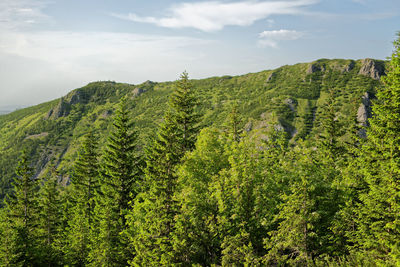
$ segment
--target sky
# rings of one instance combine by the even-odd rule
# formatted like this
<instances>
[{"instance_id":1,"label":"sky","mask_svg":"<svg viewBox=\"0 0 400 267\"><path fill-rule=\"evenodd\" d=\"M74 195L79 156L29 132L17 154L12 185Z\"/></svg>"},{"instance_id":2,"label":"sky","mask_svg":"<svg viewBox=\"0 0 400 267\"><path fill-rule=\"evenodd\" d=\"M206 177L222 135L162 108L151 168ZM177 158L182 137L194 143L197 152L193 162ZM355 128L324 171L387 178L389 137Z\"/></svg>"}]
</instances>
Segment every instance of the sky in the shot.
<instances>
[{"instance_id":1,"label":"sky","mask_svg":"<svg viewBox=\"0 0 400 267\"><path fill-rule=\"evenodd\" d=\"M348 58L355 59L368 58L385 59L392 54L392 42L400 28L400 0L214 0L210 1L190 0L183 1L179 0L0 0L0 110L37 104L63 96L73 89L81 87L90 82L107 80L137 84L149 80L162 82L176 80L185 69L193 79L224 75L236 75L276 68L283 65L314 61L320 58Z\"/></svg>"}]
</instances>

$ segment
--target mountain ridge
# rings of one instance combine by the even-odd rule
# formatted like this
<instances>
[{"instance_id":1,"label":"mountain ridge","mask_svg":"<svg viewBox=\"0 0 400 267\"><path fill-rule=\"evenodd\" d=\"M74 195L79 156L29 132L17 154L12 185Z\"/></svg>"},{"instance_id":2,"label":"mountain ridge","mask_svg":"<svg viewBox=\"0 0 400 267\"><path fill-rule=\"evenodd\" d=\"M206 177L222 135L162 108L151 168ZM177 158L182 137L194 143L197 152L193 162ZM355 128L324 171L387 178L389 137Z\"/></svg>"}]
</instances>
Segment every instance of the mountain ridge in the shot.
<instances>
[{"instance_id":1,"label":"mountain ridge","mask_svg":"<svg viewBox=\"0 0 400 267\"><path fill-rule=\"evenodd\" d=\"M355 60L345 59L321 59L308 63L300 63L293 65L286 65L275 69L235 76L220 76L191 80L201 104L197 109L203 115L202 126L224 127L225 119L232 105L237 103L242 117L241 127L247 131L276 124L288 133L291 140L311 138L318 132L318 112L327 97L327 90L333 88L341 93L335 98L340 108L339 116L348 124L359 115L358 110L364 105L362 97L367 93L373 98L375 86L380 86L379 79L384 73L386 61L370 59ZM128 96L132 115L139 133L139 142L143 147L160 121L164 112L168 96L175 86L175 82L153 82L149 81L136 85L106 81L97 81L73 90L63 97L4 115L0 115L0 197L8 192L20 150L25 149L32 156L38 178L45 174L51 162L55 162L62 171L70 168L76 154L82 135L90 129L96 129L101 147L104 143L109 130L110 122L115 106L121 97ZM68 183L68 176L64 182Z\"/></svg>"}]
</instances>

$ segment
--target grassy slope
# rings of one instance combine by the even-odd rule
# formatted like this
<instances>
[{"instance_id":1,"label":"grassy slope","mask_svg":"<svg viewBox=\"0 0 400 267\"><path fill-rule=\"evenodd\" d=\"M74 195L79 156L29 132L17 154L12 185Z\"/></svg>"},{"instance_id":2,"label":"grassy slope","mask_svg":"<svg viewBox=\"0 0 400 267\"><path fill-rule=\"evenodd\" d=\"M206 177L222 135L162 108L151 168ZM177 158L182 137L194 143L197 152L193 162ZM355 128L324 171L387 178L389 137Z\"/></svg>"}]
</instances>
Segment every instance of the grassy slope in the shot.
<instances>
[{"instance_id":1,"label":"grassy slope","mask_svg":"<svg viewBox=\"0 0 400 267\"><path fill-rule=\"evenodd\" d=\"M307 70L311 64L298 64L291 66L284 66L278 69L232 77L227 76L192 81L202 106L197 109L204 115L202 123L205 127L211 125L222 127L232 104L237 101L243 118L242 125L264 125L259 121L267 121L273 117L293 135L292 140L314 135L318 131L318 110L325 102L327 88L334 88L340 91L337 101L341 111L338 115L345 123L350 124L354 118L364 92L373 92L380 82L359 74L361 61L323 59L313 62L323 70L308 74ZM156 83L147 82L138 86L109 82L95 82L73 91L65 97L63 101L70 101L74 95L80 94L80 102L70 106L70 115L56 119L45 119L48 112L60 104L60 99L0 116L0 198L8 191L20 150L26 149L31 153L38 174L43 174L50 161L54 161L65 172L70 169L82 136L90 129L96 128L100 135L100 144L104 144L110 126L111 114L120 98L125 95L130 96L133 118L136 123L142 144L146 144L146 139L153 133L156 126L161 120L165 109L168 96L174 88L174 82ZM146 91L139 96L134 97L135 88L140 88ZM347 72L343 70L353 62L354 68ZM292 106L288 105L288 99L292 100Z\"/></svg>"}]
</instances>

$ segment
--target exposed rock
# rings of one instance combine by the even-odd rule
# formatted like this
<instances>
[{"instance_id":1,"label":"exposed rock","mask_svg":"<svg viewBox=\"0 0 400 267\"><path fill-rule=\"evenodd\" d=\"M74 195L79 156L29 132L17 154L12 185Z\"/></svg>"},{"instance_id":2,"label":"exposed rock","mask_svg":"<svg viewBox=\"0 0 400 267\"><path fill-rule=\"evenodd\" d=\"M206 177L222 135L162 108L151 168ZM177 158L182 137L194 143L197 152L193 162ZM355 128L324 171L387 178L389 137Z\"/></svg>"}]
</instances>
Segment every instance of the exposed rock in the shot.
<instances>
[{"instance_id":1,"label":"exposed rock","mask_svg":"<svg viewBox=\"0 0 400 267\"><path fill-rule=\"evenodd\" d=\"M110 110L106 110L99 116L103 118L108 118L110 115L111 117L112 111Z\"/></svg>"},{"instance_id":2,"label":"exposed rock","mask_svg":"<svg viewBox=\"0 0 400 267\"><path fill-rule=\"evenodd\" d=\"M275 123L274 128L276 131L281 131L279 132L285 131L285 128L279 123L280 124L276 124Z\"/></svg>"},{"instance_id":3,"label":"exposed rock","mask_svg":"<svg viewBox=\"0 0 400 267\"><path fill-rule=\"evenodd\" d=\"M58 104L54 108L50 110L46 116L46 119L57 119L61 117L64 117L68 115L70 111L70 104L65 101L64 98L61 98Z\"/></svg>"},{"instance_id":4,"label":"exposed rock","mask_svg":"<svg viewBox=\"0 0 400 267\"><path fill-rule=\"evenodd\" d=\"M137 87L134 89L133 88L132 94L132 98L134 98L140 96L140 95L145 92L147 91L141 88Z\"/></svg>"},{"instance_id":5,"label":"exposed rock","mask_svg":"<svg viewBox=\"0 0 400 267\"><path fill-rule=\"evenodd\" d=\"M361 60L361 65L362 63L359 73L360 75L364 75L372 78L376 80L380 79L380 78L384 73L385 71L383 63L379 62L369 58L368 58Z\"/></svg>"},{"instance_id":6,"label":"exposed rock","mask_svg":"<svg viewBox=\"0 0 400 267\"><path fill-rule=\"evenodd\" d=\"M349 64L345 65L343 69L342 68L342 73L346 72L350 72L355 66L355 62L353 61L352 60Z\"/></svg>"},{"instance_id":7,"label":"exposed rock","mask_svg":"<svg viewBox=\"0 0 400 267\"><path fill-rule=\"evenodd\" d=\"M321 66L318 65L314 63L311 63L308 68L306 72L307 74L311 74L322 70Z\"/></svg>"},{"instance_id":8,"label":"exposed rock","mask_svg":"<svg viewBox=\"0 0 400 267\"><path fill-rule=\"evenodd\" d=\"M250 121L245 125L244 129L246 132L250 132L253 128L253 125L252 121Z\"/></svg>"},{"instance_id":9,"label":"exposed rock","mask_svg":"<svg viewBox=\"0 0 400 267\"><path fill-rule=\"evenodd\" d=\"M358 120L360 126L365 127L369 126L368 119L372 117L371 102L370 97L368 92L366 92L362 97L362 102L359 107L357 113L357 122ZM361 129L359 132L360 137L366 138L366 133L365 129Z\"/></svg>"},{"instance_id":10,"label":"exposed rock","mask_svg":"<svg viewBox=\"0 0 400 267\"><path fill-rule=\"evenodd\" d=\"M39 138L48 136L48 132L43 132L43 133L32 135L26 137L25 139L37 139Z\"/></svg>"},{"instance_id":11,"label":"exposed rock","mask_svg":"<svg viewBox=\"0 0 400 267\"><path fill-rule=\"evenodd\" d=\"M285 99L284 103L290 107L288 108L292 109L290 110L294 112L295 110L295 101L293 99L287 98L289 99Z\"/></svg>"},{"instance_id":12,"label":"exposed rock","mask_svg":"<svg viewBox=\"0 0 400 267\"><path fill-rule=\"evenodd\" d=\"M71 105L77 104L78 103L82 103L84 99L83 100L82 92L81 92L77 90L72 92L68 95L67 96L67 103Z\"/></svg>"},{"instance_id":13,"label":"exposed rock","mask_svg":"<svg viewBox=\"0 0 400 267\"><path fill-rule=\"evenodd\" d=\"M277 73L274 72L270 73L270 74L267 78L266 83L270 82L272 79L276 77L276 74Z\"/></svg>"}]
</instances>

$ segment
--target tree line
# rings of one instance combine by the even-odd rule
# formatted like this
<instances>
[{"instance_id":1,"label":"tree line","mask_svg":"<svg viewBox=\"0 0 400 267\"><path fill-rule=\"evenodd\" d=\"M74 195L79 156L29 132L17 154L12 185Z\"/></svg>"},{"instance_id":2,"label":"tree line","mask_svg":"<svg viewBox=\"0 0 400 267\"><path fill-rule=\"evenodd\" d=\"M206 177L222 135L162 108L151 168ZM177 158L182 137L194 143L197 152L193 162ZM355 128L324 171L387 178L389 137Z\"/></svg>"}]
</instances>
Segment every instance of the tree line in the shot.
<instances>
[{"instance_id":1,"label":"tree line","mask_svg":"<svg viewBox=\"0 0 400 267\"><path fill-rule=\"evenodd\" d=\"M360 130L356 118L352 129L344 129L337 115L334 89L330 90L328 99L321 113L320 127L322 131L316 138L289 143L285 131L272 126L266 130L243 132L240 128L240 115L236 106L232 108L223 130L211 127L199 128L201 115L196 112L197 101L187 74L183 73L174 92L169 99L168 107L156 134L144 149L138 147L135 129L127 107L127 99L122 99L113 119L113 129L109 135L106 147L100 151L95 131L90 131L84 138L74 165L70 186L62 186L56 164L42 180L32 179L35 171L31 168L28 154L23 152L16 173L13 194L8 195L0 212L0 265L5 266L269 266L338 266L382 265L395 266L400 263L400 35L396 41L387 76L382 78L385 85L378 89L366 138L359 137ZM341 138L344 130L352 132L352 138L344 143Z\"/></svg>"}]
</instances>

